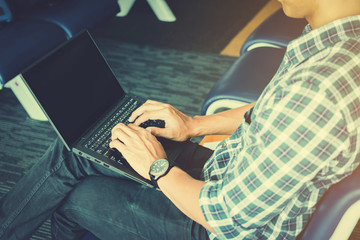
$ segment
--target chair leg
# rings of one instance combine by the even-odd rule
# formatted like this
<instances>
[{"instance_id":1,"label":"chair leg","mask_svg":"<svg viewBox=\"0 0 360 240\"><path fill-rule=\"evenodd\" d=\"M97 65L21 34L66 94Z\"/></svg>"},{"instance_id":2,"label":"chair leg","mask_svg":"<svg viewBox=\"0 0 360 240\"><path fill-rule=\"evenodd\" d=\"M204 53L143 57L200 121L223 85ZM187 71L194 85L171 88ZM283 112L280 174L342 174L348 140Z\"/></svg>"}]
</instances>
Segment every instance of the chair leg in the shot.
<instances>
[{"instance_id":1,"label":"chair leg","mask_svg":"<svg viewBox=\"0 0 360 240\"><path fill-rule=\"evenodd\" d=\"M120 7L120 11L117 15L118 17L122 17L126 16L134 4L135 2L135 0L118 0L118 3Z\"/></svg>"},{"instance_id":2,"label":"chair leg","mask_svg":"<svg viewBox=\"0 0 360 240\"><path fill-rule=\"evenodd\" d=\"M172 11L168 5L165 0L147 0L148 3L154 12L157 17L160 21L171 22L177 21L176 20L176 18Z\"/></svg>"},{"instance_id":3,"label":"chair leg","mask_svg":"<svg viewBox=\"0 0 360 240\"><path fill-rule=\"evenodd\" d=\"M31 118L37 120L46 121L48 120L37 102L29 90L26 86L20 75L19 75L14 78L5 84L5 87L10 88L18 99L30 117Z\"/></svg>"},{"instance_id":4,"label":"chair leg","mask_svg":"<svg viewBox=\"0 0 360 240\"><path fill-rule=\"evenodd\" d=\"M177 21L176 20L176 18L171 10L165 0L147 0L148 3L152 9L154 13L160 21L171 22ZM123 17L127 15L131 9L135 2L135 0L118 0L118 3L120 7L120 12L116 15L119 17Z\"/></svg>"}]
</instances>

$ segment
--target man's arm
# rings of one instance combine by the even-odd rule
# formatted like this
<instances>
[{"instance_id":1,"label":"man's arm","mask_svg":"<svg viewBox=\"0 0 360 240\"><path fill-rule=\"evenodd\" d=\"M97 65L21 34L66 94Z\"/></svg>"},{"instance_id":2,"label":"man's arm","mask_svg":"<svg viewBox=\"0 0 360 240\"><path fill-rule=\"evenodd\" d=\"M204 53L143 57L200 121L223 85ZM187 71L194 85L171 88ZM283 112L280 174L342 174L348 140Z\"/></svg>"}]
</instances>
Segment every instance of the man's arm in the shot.
<instances>
[{"instance_id":1,"label":"man's arm","mask_svg":"<svg viewBox=\"0 0 360 240\"><path fill-rule=\"evenodd\" d=\"M149 179L148 173L151 165L154 161L160 158L166 158L166 154L161 145L153 135L168 137L175 132L181 134L175 135L175 140L184 140L190 137L211 134L231 134L239 126L246 111L252 107L254 103L235 109L208 116L196 116L192 118L187 116L168 104L164 104L152 101L149 101L134 112L129 121L135 121L134 125L131 124L127 126L120 124L115 127L112 132L112 141L110 146L120 151L132 167L136 171L145 178ZM185 172L174 166L168 174L158 180L158 186L167 197L185 214L190 218L197 222L210 231L215 232L206 221L200 206L199 199L201 190L205 182L194 179ZM149 119L162 119L166 121L166 125L165 129L155 128L151 128L151 133L137 126L135 126Z\"/></svg>"},{"instance_id":2,"label":"man's arm","mask_svg":"<svg viewBox=\"0 0 360 240\"><path fill-rule=\"evenodd\" d=\"M235 109L229 110L215 114L206 116L194 116L193 118L194 122L192 130L192 136L216 135L232 134L239 126L242 121L244 115L246 111L247 111L254 106L255 102L243 106Z\"/></svg>"},{"instance_id":3,"label":"man's arm","mask_svg":"<svg viewBox=\"0 0 360 240\"><path fill-rule=\"evenodd\" d=\"M239 108L230 110L207 116L199 116L191 117L184 114L172 106L171 105L149 100L136 110L135 110L129 120L130 122L134 121L135 125L139 125L144 122L150 119L160 119L165 120L166 124L164 129L152 127L150 127L152 134L178 141L183 141L191 137L218 134L232 134L240 124L246 111L252 107L256 103L252 103Z\"/></svg>"}]
</instances>

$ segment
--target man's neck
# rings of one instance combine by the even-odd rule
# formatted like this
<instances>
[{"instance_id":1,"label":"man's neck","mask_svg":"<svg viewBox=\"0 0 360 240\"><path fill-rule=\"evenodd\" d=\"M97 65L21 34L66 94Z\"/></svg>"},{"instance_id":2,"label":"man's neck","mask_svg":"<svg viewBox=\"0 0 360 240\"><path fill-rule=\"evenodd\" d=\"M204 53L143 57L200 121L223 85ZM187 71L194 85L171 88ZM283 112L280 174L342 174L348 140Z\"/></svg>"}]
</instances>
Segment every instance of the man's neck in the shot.
<instances>
[{"instance_id":1,"label":"man's neck","mask_svg":"<svg viewBox=\"0 0 360 240\"><path fill-rule=\"evenodd\" d=\"M334 21L349 16L360 15L360 0L345 0L337 1L327 0L325 1L320 1L319 5L310 16L307 16L306 19L309 23L313 29L315 29Z\"/></svg>"}]
</instances>

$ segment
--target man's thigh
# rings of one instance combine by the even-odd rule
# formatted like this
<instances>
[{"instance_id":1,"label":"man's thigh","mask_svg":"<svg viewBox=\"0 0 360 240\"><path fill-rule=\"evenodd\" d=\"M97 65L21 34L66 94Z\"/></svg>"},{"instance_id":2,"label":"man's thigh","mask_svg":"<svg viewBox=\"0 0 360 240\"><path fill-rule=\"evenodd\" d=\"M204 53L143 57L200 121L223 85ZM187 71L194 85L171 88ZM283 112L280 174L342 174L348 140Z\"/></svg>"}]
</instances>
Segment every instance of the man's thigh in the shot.
<instances>
[{"instance_id":1,"label":"man's thigh","mask_svg":"<svg viewBox=\"0 0 360 240\"><path fill-rule=\"evenodd\" d=\"M86 178L83 182L79 184L67 199L59 210L60 213L93 233L101 239L143 239L207 239L207 234L205 229L190 219L175 207L172 202L165 197L160 191L147 187L135 182L108 177L100 177L94 176Z\"/></svg>"}]
</instances>

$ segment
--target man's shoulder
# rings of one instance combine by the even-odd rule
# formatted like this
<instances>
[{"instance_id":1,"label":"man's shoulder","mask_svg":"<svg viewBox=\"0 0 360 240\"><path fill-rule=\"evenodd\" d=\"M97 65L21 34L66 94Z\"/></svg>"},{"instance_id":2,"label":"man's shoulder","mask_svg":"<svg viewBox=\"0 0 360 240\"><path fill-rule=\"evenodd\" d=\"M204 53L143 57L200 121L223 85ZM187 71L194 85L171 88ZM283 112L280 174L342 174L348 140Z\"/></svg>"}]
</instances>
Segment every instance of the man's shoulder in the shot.
<instances>
[{"instance_id":1,"label":"man's shoulder","mask_svg":"<svg viewBox=\"0 0 360 240\"><path fill-rule=\"evenodd\" d=\"M344 85L348 86L347 90L353 93L355 92L359 92L359 86L353 83L360 82L360 39L349 38L343 41L337 42L330 47L325 48L314 55L311 56L290 70L287 75L285 75L277 89L282 92L294 92L294 94L306 94L314 98L318 95L327 95L327 98L335 105L339 103L343 97Z\"/></svg>"},{"instance_id":2,"label":"man's shoulder","mask_svg":"<svg viewBox=\"0 0 360 240\"><path fill-rule=\"evenodd\" d=\"M321 51L320 51L315 55L308 58L304 63L299 65L299 67L294 69L294 75L301 76L307 78L316 78L322 81L322 78L326 78L335 81L339 78L343 78L343 75L347 75L348 72L357 69L357 71L360 71L360 39L349 38L349 39L342 41L336 43L330 47L325 48ZM353 77L360 78L360 74Z\"/></svg>"},{"instance_id":3,"label":"man's shoulder","mask_svg":"<svg viewBox=\"0 0 360 240\"><path fill-rule=\"evenodd\" d=\"M331 49L331 52L329 56L334 57L339 56L337 57L342 56L350 61L351 59L355 60L360 58L360 39L350 38L343 41L340 41L335 44L334 45Z\"/></svg>"}]
</instances>

